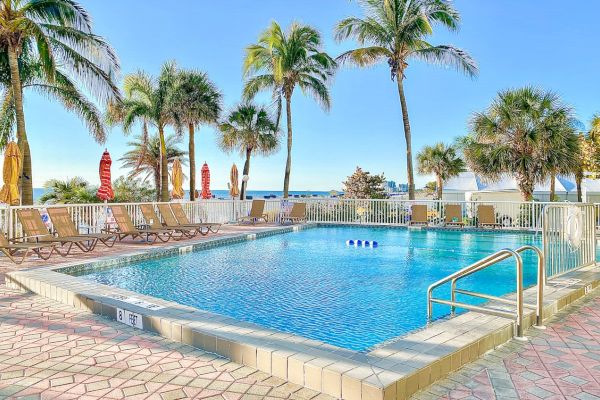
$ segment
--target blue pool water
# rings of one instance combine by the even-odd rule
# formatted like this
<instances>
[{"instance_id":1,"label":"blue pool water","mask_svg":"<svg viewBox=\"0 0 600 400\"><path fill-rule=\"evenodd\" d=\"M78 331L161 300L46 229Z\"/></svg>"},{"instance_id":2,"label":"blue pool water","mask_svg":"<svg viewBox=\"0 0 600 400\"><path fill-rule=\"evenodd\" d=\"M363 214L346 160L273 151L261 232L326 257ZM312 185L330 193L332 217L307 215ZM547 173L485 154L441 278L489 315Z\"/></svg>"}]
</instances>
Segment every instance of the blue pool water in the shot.
<instances>
[{"instance_id":1,"label":"blue pool water","mask_svg":"<svg viewBox=\"0 0 600 400\"><path fill-rule=\"evenodd\" d=\"M380 343L424 326L426 322L426 288L433 282L501 248L515 248L524 244L539 245L539 237L528 234L395 229L390 228L340 227L321 227L165 258L148 260L111 269L83 273L87 279L203 309L354 350L364 351ZM497 295L516 291L514 262L505 261L462 281L460 287ZM534 284L536 277L536 263L534 255L524 254L524 279L527 286ZM374 249L349 247L344 243L349 239L365 239L379 241L379 247ZM434 310L436 317L446 315L449 310L447 306L435 305ZM440 288L437 294L448 297L448 288Z\"/></svg>"}]
</instances>

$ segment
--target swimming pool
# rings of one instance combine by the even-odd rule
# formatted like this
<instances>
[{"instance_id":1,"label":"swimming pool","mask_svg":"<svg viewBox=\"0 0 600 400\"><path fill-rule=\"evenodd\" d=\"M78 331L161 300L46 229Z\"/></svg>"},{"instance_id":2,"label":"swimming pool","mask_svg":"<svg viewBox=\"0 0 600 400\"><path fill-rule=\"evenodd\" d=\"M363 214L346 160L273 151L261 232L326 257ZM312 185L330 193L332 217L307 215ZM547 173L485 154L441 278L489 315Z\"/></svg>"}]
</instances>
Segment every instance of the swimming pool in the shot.
<instances>
[{"instance_id":1,"label":"swimming pool","mask_svg":"<svg viewBox=\"0 0 600 400\"><path fill-rule=\"evenodd\" d=\"M138 292L225 315L357 351L366 351L376 345L423 326L426 322L426 289L433 282L501 248L515 248L524 244L540 245L540 237L523 233L429 230L410 230L398 228L344 227L331 226L308 229L170 257L140 261L105 270L84 271L77 274L89 280ZM477 279L467 278L460 283L462 288L498 295L515 291L514 262L505 261L479 273ZM531 254L524 254L524 280L527 287L536 280L536 260ZM348 247L345 242L349 239L377 240L380 246L375 249ZM448 314L448 306L434 306L434 316L439 317ZM448 288L440 288L438 294L448 296Z\"/></svg>"}]
</instances>

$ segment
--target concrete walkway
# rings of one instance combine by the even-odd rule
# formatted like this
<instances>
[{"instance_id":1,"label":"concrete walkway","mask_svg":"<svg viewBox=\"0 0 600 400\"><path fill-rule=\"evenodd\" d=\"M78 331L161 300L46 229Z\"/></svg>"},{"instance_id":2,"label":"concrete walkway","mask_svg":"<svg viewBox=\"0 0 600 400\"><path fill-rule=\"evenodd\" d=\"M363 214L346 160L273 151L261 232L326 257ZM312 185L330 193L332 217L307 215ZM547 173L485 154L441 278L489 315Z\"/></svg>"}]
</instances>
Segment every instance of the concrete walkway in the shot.
<instances>
[{"instance_id":1,"label":"concrete walkway","mask_svg":"<svg viewBox=\"0 0 600 400\"><path fill-rule=\"evenodd\" d=\"M0 398L55 399L179 399L183 398L235 400L243 399L331 399L328 397L208 353L138 330L36 295L17 292L0 285Z\"/></svg>"},{"instance_id":2,"label":"concrete walkway","mask_svg":"<svg viewBox=\"0 0 600 400\"><path fill-rule=\"evenodd\" d=\"M547 330L530 329L527 333L530 340L526 342L512 341L501 347L488 353L484 357L431 386L426 391L415 394L414 399L479 399L484 400L503 399L570 399L585 400L600 399L600 291L596 291L590 295L560 312L546 323Z\"/></svg>"}]
</instances>

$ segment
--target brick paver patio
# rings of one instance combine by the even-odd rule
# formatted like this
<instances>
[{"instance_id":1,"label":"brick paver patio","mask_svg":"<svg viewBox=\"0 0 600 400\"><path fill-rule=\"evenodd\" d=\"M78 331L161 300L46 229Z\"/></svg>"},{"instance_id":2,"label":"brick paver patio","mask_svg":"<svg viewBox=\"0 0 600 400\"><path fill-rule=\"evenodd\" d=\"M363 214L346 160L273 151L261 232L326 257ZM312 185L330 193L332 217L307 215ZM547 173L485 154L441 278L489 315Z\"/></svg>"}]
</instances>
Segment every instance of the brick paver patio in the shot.
<instances>
[{"instance_id":1,"label":"brick paver patio","mask_svg":"<svg viewBox=\"0 0 600 400\"><path fill-rule=\"evenodd\" d=\"M502 399L570 399L585 400L600 399L600 290L555 315L547 324L547 330L530 329L527 333L530 340L526 342L512 341L488 354L413 397L417 399L479 399L483 400Z\"/></svg>"},{"instance_id":2,"label":"brick paver patio","mask_svg":"<svg viewBox=\"0 0 600 400\"><path fill-rule=\"evenodd\" d=\"M0 285L0 398L85 399L105 398L110 399L179 399L183 398L210 399L329 399L329 397L213 355L103 318L36 295L17 292Z\"/></svg>"}]
</instances>

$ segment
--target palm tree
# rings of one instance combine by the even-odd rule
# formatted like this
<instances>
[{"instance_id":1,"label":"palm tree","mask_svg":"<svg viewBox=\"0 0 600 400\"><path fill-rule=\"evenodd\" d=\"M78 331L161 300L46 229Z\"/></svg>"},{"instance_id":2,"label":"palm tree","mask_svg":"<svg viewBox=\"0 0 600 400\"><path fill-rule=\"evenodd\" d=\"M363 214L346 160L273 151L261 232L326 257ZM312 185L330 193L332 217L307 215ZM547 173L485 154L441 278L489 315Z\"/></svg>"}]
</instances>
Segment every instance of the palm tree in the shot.
<instances>
[{"instance_id":1,"label":"palm tree","mask_svg":"<svg viewBox=\"0 0 600 400\"><path fill-rule=\"evenodd\" d=\"M326 53L321 50L322 40L319 32L312 27L293 22L286 33L277 22L272 22L271 26L260 35L257 43L247 47L244 63L244 75L248 77L244 89L244 96L246 100L250 100L259 92L263 90L271 90L277 105L277 125L279 125L282 106L282 98L285 99L287 127L287 155L283 191L284 197L288 198L291 167L292 133L292 109L291 104L294 91L297 85L304 94L312 96L326 111L330 109L330 98L328 84L336 67L336 62Z\"/></svg>"},{"instance_id":2,"label":"palm tree","mask_svg":"<svg viewBox=\"0 0 600 400\"><path fill-rule=\"evenodd\" d=\"M438 143L431 146L426 146L417 154L418 172L422 174L434 174L436 177L437 199L442 201L443 185L445 181L460 174L465 168L465 163L457 154L456 149L452 146L448 146L443 143Z\"/></svg>"},{"instance_id":3,"label":"palm tree","mask_svg":"<svg viewBox=\"0 0 600 400\"><path fill-rule=\"evenodd\" d=\"M82 178L79 177L75 177L70 179L64 180L53 179L46 182L44 186L46 191L40 198L40 202L43 204L65 204L88 203L100 202L96 195L96 188L89 186L89 183Z\"/></svg>"},{"instance_id":4,"label":"palm tree","mask_svg":"<svg viewBox=\"0 0 600 400\"><path fill-rule=\"evenodd\" d=\"M118 160L123 162L123 167L130 169L131 171L127 178L133 179L140 177L145 181L152 177L156 190L157 201L161 201L160 193L158 189L161 187L161 179L162 147L161 140L158 134L156 134L144 139L143 135L136 136L134 140L126 144L132 148L128 151ZM168 135L165 139L166 154L168 165L172 165L174 159L178 157L184 166L187 161L186 157L187 153L176 146L181 143L181 139L175 135Z\"/></svg>"},{"instance_id":5,"label":"palm tree","mask_svg":"<svg viewBox=\"0 0 600 400\"><path fill-rule=\"evenodd\" d=\"M474 172L493 180L499 179L503 174L511 174L515 176L524 201L531 200L535 184L541 183L555 174L575 170L574 166L580 158L578 141L575 133L573 113L571 109L561 103L559 97L553 93L530 87L500 92L497 97L486 111L474 114L470 123L471 133L460 140L467 163Z\"/></svg>"},{"instance_id":6,"label":"palm tree","mask_svg":"<svg viewBox=\"0 0 600 400\"><path fill-rule=\"evenodd\" d=\"M581 151L579 167L575 174L577 189L578 202L582 202L582 181L586 175L596 179L600 171L600 115L594 114L590 121L590 129L586 132L581 132L579 135L579 142Z\"/></svg>"},{"instance_id":7,"label":"palm tree","mask_svg":"<svg viewBox=\"0 0 600 400\"><path fill-rule=\"evenodd\" d=\"M178 74L176 87L173 91L170 101L176 113L178 122L186 126L188 130L189 138L188 150L190 163L189 168L189 184L190 200L194 202L196 189L195 170L195 128L202 124L215 124L220 117L222 106L222 96L215 85L208 77L206 73L192 70L193 71L182 71Z\"/></svg>"},{"instance_id":8,"label":"palm tree","mask_svg":"<svg viewBox=\"0 0 600 400\"><path fill-rule=\"evenodd\" d=\"M239 150L241 155L245 156L245 163L243 169L243 175L249 175L251 154L255 153L266 155L271 154L277 150L279 146L278 128L276 123L270 116L268 112L264 107L260 107L250 103L245 103L240 105L229 113L225 122L219 125L219 129L221 134L219 139L221 148L227 151ZM245 199L247 181L242 181L242 186L240 195L240 199Z\"/></svg>"},{"instance_id":9,"label":"palm tree","mask_svg":"<svg viewBox=\"0 0 600 400\"><path fill-rule=\"evenodd\" d=\"M142 71L127 75L124 80L124 89L125 99L120 103L111 105L107 117L110 124L121 123L125 133L129 132L134 124L141 123L143 139L147 138L148 126L151 125L157 129L161 152L160 157L161 163L160 178L160 184L156 187L160 200L165 202L169 201L168 181L168 158L165 137L165 128L170 125L177 127L175 111L172 104L169 100L175 87L177 76L177 68L175 62L166 62L162 67L158 78L154 78Z\"/></svg>"},{"instance_id":10,"label":"palm tree","mask_svg":"<svg viewBox=\"0 0 600 400\"><path fill-rule=\"evenodd\" d=\"M22 80L19 67L20 59L24 48L36 53L35 59L39 60L40 71L45 77L43 81L51 83L57 79L57 65L63 71L67 71L73 80L81 82L88 92L101 102L118 99L118 91L112 79L118 73L119 65L116 56L110 46L100 37L93 34L91 20L85 9L74 0L0 0L0 46L7 54L17 130L17 140L24 158L21 180L22 204L33 204L31 157L25 125L23 106Z\"/></svg>"},{"instance_id":11,"label":"palm tree","mask_svg":"<svg viewBox=\"0 0 600 400\"><path fill-rule=\"evenodd\" d=\"M64 108L77 114L85 123L94 139L99 143L103 143L106 139L107 133L103 121L102 113L86 95L61 69L57 67L53 82L48 82L47 77L42 70L42 64L31 52L25 51L20 54L19 72L23 89L31 89L39 94L62 103ZM6 53L0 53L0 85L4 88L3 92L2 107L0 107L0 148L3 148L13 135L17 114L11 82L10 72Z\"/></svg>"},{"instance_id":12,"label":"palm tree","mask_svg":"<svg viewBox=\"0 0 600 400\"><path fill-rule=\"evenodd\" d=\"M349 17L339 22L335 29L336 40L340 41L351 38L357 41L362 47L345 52L336 59L339 63L348 63L363 67L370 66L386 60L391 70L391 79L396 81L402 111L406 148L409 199L414 199L414 182L412 158L411 131L403 84L409 61L414 59L437 64L452 66L472 77L478 73L476 63L464 50L448 45L432 45L427 40L433 33L433 26L438 24L450 30L458 30L460 15L448 0L361 0L365 14L365 18Z\"/></svg>"}]
</instances>

